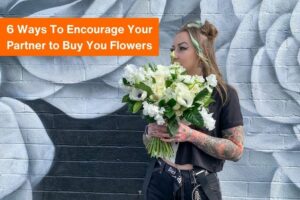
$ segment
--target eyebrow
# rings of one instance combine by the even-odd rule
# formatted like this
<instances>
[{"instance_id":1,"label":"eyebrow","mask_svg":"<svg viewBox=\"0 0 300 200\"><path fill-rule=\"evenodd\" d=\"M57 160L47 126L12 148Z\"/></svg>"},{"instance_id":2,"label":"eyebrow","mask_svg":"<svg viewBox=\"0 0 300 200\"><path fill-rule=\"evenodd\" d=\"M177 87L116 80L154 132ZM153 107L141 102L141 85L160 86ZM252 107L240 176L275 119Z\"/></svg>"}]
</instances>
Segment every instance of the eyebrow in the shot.
<instances>
[{"instance_id":1,"label":"eyebrow","mask_svg":"<svg viewBox=\"0 0 300 200\"><path fill-rule=\"evenodd\" d=\"M186 42L182 42L177 45L187 44L188 46L188 43Z\"/></svg>"},{"instance_id":2,"label":"eyebrow","mask_svg":"<svg viewBox=\"0 0 300 200\"><path fill-rule=\"evenodd\" d=\"M177 44L179 45L177 46L184 44L188 45L188 43L186 42L182 42ZM176 47L174 46L176 45L172 45L172 48Z\"/></svg>"}]
</instances>

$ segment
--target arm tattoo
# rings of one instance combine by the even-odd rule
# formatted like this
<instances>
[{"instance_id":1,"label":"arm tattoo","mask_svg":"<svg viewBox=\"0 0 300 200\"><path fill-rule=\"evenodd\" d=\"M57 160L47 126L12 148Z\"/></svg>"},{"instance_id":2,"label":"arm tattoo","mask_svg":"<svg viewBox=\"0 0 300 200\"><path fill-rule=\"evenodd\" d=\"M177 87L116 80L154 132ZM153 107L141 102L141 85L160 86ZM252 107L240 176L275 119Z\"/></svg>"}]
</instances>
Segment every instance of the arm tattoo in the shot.
<instances>
[{"instance_id":1,"label":"arm tattoo","mask_svg":"<svg viewBox=\"0 0 300 200\"><path fill-rule=\"evenodd\" d=\"M222 131L223 137L224 138L218 138L204 134L204 133L194 131L192 135L191 136L190 141L199 148L208 154L212 156L220 159L227 160L237 161L241 158L243 151L244 136L243 132L243 126L238 126L236 127L230 128Z\"/></svg>"}]
</instances>

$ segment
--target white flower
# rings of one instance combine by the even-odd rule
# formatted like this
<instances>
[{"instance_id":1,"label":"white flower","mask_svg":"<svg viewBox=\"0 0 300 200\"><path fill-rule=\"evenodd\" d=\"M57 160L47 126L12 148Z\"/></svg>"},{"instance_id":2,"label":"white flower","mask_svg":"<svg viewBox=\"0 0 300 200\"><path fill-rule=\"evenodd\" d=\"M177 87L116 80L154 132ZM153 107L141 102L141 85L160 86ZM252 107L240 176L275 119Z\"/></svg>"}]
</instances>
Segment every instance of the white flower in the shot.
<instances>
[{"instance_id":1,"label":"white flower","mask_svg":"<svg viewBox=\"0 0 300 200\"><path fill-rule=\"evenodd\" d=\"M157 71L154 72L154 74L162 76L166 79L171 76L170 70L168 66L158 65L157 66Z\"/></svg>"},{"instance_id":2,"label":"white flower","mask_svg":"<svg viewBox=\"0 0 300 200\"><path fill-rule=\"evenodd\" d=\"M201 91L201 86L200 88L199 84L194 84L192 88L190 90L192 93L197 94Z\"/></svg>"},{"instance_id":3,"label":"white flower","mask_svg":"<svg viewBox=\"0 0 300 200\"><path fill-rule=\"evenodd\" d=\"M187 72L185 71L187 70L178 63L176 62L170 66L170 71L172 74L176 74L179 75L185 72Z\"/></svg>"},{"instance_id":4,"label":"white flower","mask_svg":"<svg viewBox=\"0 0 300 200\"><path fill-rule=\"evenodd\" d=\"M163 118L163 114L165 110L164 108L160 108L157 106L152 104L146 103L148 102L143 102L143 115L152 117L156 120L157 124L161 125L165 123L165 122Z\"/></svg>"},{"instance_id":5,"label":"white flower","mask_svg":"<svg viewBox=\"0 0 300 200\"><path fill-rule=\"evenodd\" d=\"M158 125L163 125L165 123L165 119L164 121L163 116L158 114L158 116L157 114L154 118L156 121Z\"/></svg>"},{"instance_id":6,"label":"white flower","mask_svg":"<svg viewBox=\"0 0 300 200\"><path fill-rule=\"evenodd\" d=\"M147 92L143 90L134 88L132 88L131 92L129 94L129 98L132 100L136 101L140 101L144 100L147 96Z\"/></svg>"},{"instance_id":7,"label":"white flower","mask_svg":"<svg viewBox=\"0 0 300 200\"><path fill-rule=\"evenodd\" d=\"M179 104L188 108L189 107L191 107L195 96L189 89L185 84L181 83L177 83L176 86L175 90L176 100Z\"/></svg>"},{"instance_id":8,"label":"white flower","mask_svg":"<svg viewBox=\"0 0 300 200\"><path fill-rule=\"evenodd\" d=\"M155 75L153 78L155 79L155 83L151 85L151 89L152 89L154 95L154 99L158 100L162 98L162 97L165 93L166 88L165 85L165 77L162 75Z\"/></svg>"},{"instance_id":9,"label":"white flower","mask_svg":"<svg viewBox=\"0 0 300 200\"><path fill-rule=\"evenodd\" d=\"M186 75L180 75L178 78L179 80L187 84L193 84L195 81L195 77L194 76Z\"/></svg>"},{"instance_id":10,"label":"white flower","mask_svg":"<svg viewBox=\"0 0 300 200\"><path fill-rule=\"evenodd\" d=\"M118 82L119 87L127 93L129 93L132 87L124 85L123 81L121 78Z\"/></svg>"},{"instance_id":11,"label":"white flower","mask_svg":"<svg viewBox=\"0 0 300 200\"><path fill-rule=\"evenodd\" d=\"M204 83L205 82L205 78L204 80L203 76L197 76L199 75L195 76L195 80L200 83Z\"/></svg>"},{"instance_id":12,"label":"white flower","mask_svg":"<svg viewBox=\"0 0 300 200\"><path fill-rule=\"evenodd\" d=\"M124 73L123 78L124 78L131 84L137 83L145 81L145 73L143 68L138 68L134 65L131 64L127 65L124 69Z\"/></svg>"},{"instance_id":13,"label":"white flower","mask_svg":"<svg viewBox=\"0 0 300 200\"><path fill-rule=\"evenodd\" d=\"M206 77L206 79L209 85L213 87L216 87L217 86L217 82L216 75L212 74L210 74L210 75Z\"/></svg>"},{"instance_id":14,"label":"white flower","mask_svg":"<svg viewBox=\"0 0 300 200\"><path fill-rule=\"evenodd\" d=\"M202 108L202 110L200 110L200 113L204 121L204 126L210 131L214 129L215 127L215 119L212 117L213 113L211 113L209 114L205 108Z\"/></svg>"}]
</instances>

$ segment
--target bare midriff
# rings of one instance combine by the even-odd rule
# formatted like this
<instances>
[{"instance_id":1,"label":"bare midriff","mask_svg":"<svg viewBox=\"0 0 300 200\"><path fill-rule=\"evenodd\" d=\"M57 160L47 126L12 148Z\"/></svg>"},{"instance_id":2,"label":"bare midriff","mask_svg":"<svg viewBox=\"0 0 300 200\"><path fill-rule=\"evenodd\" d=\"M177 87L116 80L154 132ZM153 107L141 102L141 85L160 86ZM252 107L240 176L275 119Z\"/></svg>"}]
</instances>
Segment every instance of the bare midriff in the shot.
<instances>
[{"instance_id":1,"label":"bare midriff","mask_svg":"<svg viewBox=\"0 0 300 200\"><path fill-rule=\"evenodd\" d=\"M163 160L168 164L180 170L192 170L193 169L193 165L191 164L187 164L179 165L181 164L176 164L168 160L164 159L161 160Z\"/></svg>"}]
</instances>

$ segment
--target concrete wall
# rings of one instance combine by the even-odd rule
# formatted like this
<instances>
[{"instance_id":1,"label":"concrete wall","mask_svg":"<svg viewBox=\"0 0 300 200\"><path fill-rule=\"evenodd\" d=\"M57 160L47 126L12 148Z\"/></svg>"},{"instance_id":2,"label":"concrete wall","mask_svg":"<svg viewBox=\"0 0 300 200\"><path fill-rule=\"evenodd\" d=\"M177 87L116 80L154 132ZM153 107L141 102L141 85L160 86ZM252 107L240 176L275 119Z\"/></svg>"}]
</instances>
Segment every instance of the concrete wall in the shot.
<instances>
[{"instance_id":1,"label":"concrete wall","mask_svg":"<svg viewBox=\"0 0 300 200\"><path fill-rule=\"evenodd\" d=\"M14 0L0 1L0 14L5 17L160 17L160 56L156 57L0 57L1 82L0 117L0 200L40 200L141 199L140 191L148 160L141 137L145 123L139 116L129 115L119 100L123 94L116 85L124 66L129 63L140 65L150 61L165 64L169 64L169 48L175 32L182 24L190 19L207 19L218 26L219 34L216 46L218 63L225 79L238 90L244 118L246 134L246 150L242 159L237 163L227 162L224 169L220 174L224 199L230 200L243 199L300 199L300 52L300 1L296 0L158 0Z\"/></svg>"}]
</instances>

